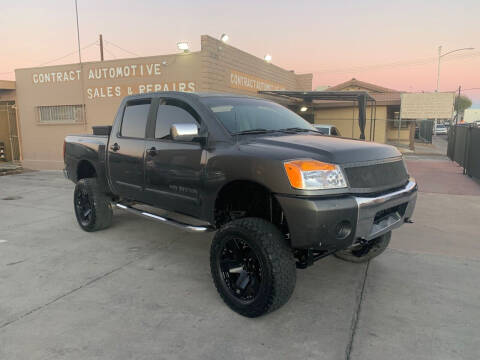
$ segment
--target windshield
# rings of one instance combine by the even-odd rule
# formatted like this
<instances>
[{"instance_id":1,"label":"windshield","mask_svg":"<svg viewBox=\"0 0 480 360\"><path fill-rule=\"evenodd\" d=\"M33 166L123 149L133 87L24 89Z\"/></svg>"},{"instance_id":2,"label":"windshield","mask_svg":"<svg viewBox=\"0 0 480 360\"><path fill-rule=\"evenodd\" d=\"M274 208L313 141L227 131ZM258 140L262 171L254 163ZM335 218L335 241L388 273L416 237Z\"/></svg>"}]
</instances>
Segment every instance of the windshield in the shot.
<instances>
[{"instance_id":1,"label":"windshield","mask_svg":"<svg viewBox=\"0 0 480 360\"><path fill-rule=\"evenodd\" d=\"M301 117L283 106L272 102L258 99L226 97L207 97L200 100L211 109L217 118L231 134L245 133L252 132L273 131L289 129L295 129L309 131L317 131L314 127Z\"/></svg>"}]
</instances>

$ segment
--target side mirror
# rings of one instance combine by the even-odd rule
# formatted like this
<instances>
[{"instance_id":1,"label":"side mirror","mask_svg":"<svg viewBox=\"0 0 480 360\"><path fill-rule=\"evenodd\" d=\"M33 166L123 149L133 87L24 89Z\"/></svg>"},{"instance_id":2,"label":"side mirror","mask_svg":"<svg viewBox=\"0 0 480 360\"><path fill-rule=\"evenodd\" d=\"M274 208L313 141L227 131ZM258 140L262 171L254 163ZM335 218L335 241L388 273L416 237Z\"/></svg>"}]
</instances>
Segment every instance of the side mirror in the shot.
<instances>
[{"instance_id":1,"label":"side mirror","mask_svg":"<svg viewBox=\"0 0 480 360\"><path fill-rule=\"evenodd\" d=\"M178 141L191 141L195 138L198 137L198 127L196 124L192 123L179 123L175 124L172 124L170 130L170 134L172 139Z\"/></svg>"}]
</instances>

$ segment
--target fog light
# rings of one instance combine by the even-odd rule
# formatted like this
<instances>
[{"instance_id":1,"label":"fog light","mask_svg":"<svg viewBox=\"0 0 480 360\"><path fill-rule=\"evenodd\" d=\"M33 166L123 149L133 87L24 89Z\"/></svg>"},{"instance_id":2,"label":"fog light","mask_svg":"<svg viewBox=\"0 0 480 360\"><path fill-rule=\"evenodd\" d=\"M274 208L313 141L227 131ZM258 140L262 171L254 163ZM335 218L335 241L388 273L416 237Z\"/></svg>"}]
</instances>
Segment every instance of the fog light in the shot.
<instances>
[{"instance_id":1,"label":"fog light","mask_svg":"<svg viewBox=\"0 0 480 360\"><path fill-rule=\"evenodd\" d=\"M336 225L335 232L336 238L341 240L346 238L351 234L352 228L351 222L347 220L343 220L345 221L342 221Z\"/></svg>"}]
</instances>

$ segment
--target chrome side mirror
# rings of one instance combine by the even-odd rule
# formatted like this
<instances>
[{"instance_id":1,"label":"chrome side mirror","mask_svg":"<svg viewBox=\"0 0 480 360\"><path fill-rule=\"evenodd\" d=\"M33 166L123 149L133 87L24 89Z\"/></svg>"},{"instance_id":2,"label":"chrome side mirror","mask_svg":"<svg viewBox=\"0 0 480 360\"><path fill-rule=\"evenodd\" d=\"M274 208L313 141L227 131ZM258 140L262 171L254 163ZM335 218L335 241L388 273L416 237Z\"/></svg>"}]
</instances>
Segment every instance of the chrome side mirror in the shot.
<instances>
[{"instance_id":1,"label":"chrome side mirror","mask_svg":"<svg viewBox=\"0 0 480 360\"><path fill-rule=\"evenodd\" d=\"M179 123L175 124L171 125L170 133L172 140L183 141L192 141L194 138L198 137L198 127L196 124L192 123Z\"/></svg>"}]
</instances>

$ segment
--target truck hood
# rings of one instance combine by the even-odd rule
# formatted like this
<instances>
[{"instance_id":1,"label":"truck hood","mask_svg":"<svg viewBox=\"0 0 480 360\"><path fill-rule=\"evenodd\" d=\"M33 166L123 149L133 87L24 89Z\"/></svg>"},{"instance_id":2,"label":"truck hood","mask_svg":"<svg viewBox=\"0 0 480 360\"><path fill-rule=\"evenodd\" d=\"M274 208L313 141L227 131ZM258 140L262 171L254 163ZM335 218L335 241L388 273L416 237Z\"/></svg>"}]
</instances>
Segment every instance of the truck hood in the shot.
<instances>
[{"instance_id":1,"label":"truck hood","mask_svg":"<svg viewBox=\"0 0 480 360\"><path fill-rule=\"evenodd\" d=\"M253 146L270 147L272 151L278 154L285 154L284 159L291 159L301 157L312 157L319 160L339 164L380 160L401 156L401 154L395 147L371 142L326 136L303 134L291 134L293 135L260 137L250 139L249 144Z\"/></svg>"}]
</instances>

